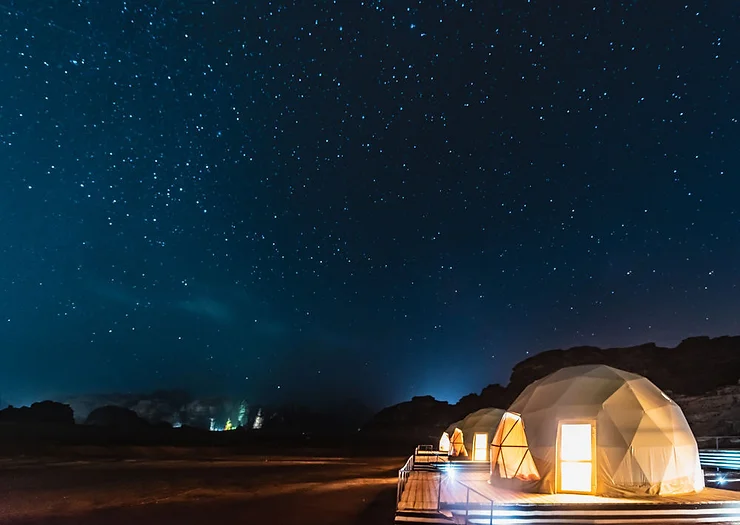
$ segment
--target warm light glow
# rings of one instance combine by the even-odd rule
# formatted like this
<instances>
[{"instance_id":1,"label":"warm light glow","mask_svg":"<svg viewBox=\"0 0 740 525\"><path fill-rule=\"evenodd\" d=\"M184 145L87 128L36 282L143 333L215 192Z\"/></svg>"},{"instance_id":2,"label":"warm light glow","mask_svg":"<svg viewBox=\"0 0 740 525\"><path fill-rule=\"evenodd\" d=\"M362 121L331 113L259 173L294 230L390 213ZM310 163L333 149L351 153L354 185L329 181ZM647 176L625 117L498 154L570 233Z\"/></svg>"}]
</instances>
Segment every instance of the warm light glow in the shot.
<instances>
[{"instance_id":1,"label":"warm light glow","mask_svg":"<svg viewBox=\"0 0 740 525\"><path fill-rule=\"evenodd\" d=\"M519 415L507 412L503 416L494 436L492 444L492 455L491 459L492 467L497 470L501 478L526 480L527 481L540 480L540 475L529 449L524 425Z\"/></svg>"},{"instance_id":2,"label":"warm light glow","mask_svg":"<svg viewBox=\"0 0 740 525\"><path fill-rule=\"evenodd\" d=\"M444 432L441 437L440 439L439 446L439 451L442 452L449 452L450 446L450 440L449 436L447 432Z\"/></svg>"},{"instance_id":3,"label":"warm light glow","mask_svg":"<svg viewBox=\"0 0 740 525\"><path fill-rule=\"evenodd\" d=\"M473 452L473 461L486 461L487 457L488 443L488 433L474 433Z\"/></svg>"},{"instance_id":4,"label":"warm light glow","mask_svg":"<svg viewBox=\"0 0 740 525\"><path fill-rule=\"evenodd\" d=\"M592 492L592 460L593 456L592 425L588 423L584 424L561 424L560 447L559 455L560 459L560 490L566 492L583 492L588 493Z\"/></svg>"},{"instance_id":5,"label":"warm light glow","mask_svg":"<svg viewBox=\"0 0 740 525\"><path fill-rule=\"evenodd\" d=\"M583 492L587 493L591 492L592 474L592 467L590 462L561 462L561 491L570 492Z\"/></svg>"},{"instance_id":6,"label":"warm light glow","mask_svg":"<svg viewBox=\"0 0 740 525\"><path fill-rule=\"evenodd\" d=\"M591 449L592 445L591 424L563 424L561 427L561 436L560 459L564 461L589 461L593 458Z\"/></svg>"},{"instance_id":7,"label":"warm light glow","mask_svg":"<svg viewBox=\"0 0 740 525\"><path fill-rule=\"evenodd\" d=\"M460 456L463 457L469 456L465 447L464 442L463 432L459 428L455 428L452 436L450 439L450 445L449 456L456 457Z\"/></svg>"}]
</instances>

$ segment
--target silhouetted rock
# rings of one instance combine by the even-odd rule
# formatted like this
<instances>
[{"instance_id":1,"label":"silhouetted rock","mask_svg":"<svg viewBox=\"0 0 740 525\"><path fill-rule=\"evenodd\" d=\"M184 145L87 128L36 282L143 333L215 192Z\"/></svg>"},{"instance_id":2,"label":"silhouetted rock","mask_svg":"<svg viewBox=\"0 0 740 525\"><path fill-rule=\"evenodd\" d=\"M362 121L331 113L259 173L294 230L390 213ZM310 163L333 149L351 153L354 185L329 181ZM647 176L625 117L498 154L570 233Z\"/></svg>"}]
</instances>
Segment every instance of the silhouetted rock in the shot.
<instances>
[{"instance_id":1,"label":"silhouetted rock","mask_svg":"<svg viewBox=\"0 0 740 525\"><path fill-rule=\"evenodd\" d=\"M418 442L430 442L428 436L438 436L447 425L478 409L491 407L507 408L526 386L564 367L588 364L604 364L647 377L663 390L670 393L686 414L687 419L697 435L740 434L740 348L740 336L725 336L716 338L696 337L686 339L674 348L658 347L653 342L631 347L603 349L588 346L546 351L531 357L515 365L508 386L493 384L488 386L479 394L466 395L453 405L434 400L429 396L416 397L409 401L383 409L363 428L363 433L372 436L396 435L411 436Z\"/></svg>"},{"instance_id":2,"label":"silhouetted rock","mask_svg":"<svg viewBox=\"0 0 740 525\"><path fill-rule=\"evenodd\" d=\"M563 367L587 364L604 364L647 377L663 390L685 395L699 395L724 386L736 384L740 374L740 336L726 336L718 338L698 337L688 338L674 348L657 347L653 342L631 347L602 349L594 347L577 347L566 350L550 350L531 357L515 365L507 389L517 395L529 384Z\"/></svg>"},{"instance_id":3,"label":"silhouetted rock","mask_svg":"<svg viewBox=\"0 0 740 525\"><path fill-rule=\"evenodd\" d=\"M87 417L86 424L116 429L126 431L133 431L145 429L150 427L149 423L145 420L137 415L134 411L122 407L110 405L98 408L92 411Z\"/></svg>"},{"instance_id":4,"label":"silhouetted rock","mask_svg":"<svg viewBox=\"0 0 740 525\"><path fill-rule=\"evenodd\" d=\"M506 388L498 384L491 384L483 389L480 394L469 394L461 398L454 406L456 410L455 420L460 419L469 414L482 408L506 408L514 399L510 391Z\"/></svg>"},{"instance_id":5,"label":"silhouetted rock","mask_svg":"<svg viewBox=\"0 0 740 525\"><path fill-rule=\"evenodd\" d=\"M68 405L52 401L42 401L42 402L33 403L30 407L13 408L12 406L0 411L0 422L33 424L38 423L51 424L70 425L74 425L74 414L72 408Z\"/></svg>"},{"instance_id":6,"label":"silhouetted rock","mask_svg":"<svg viewBox=\"0 0 740 525\"><path fill-rule=\"evenodd\" d=\"M417 396L408 401L383 409L361 429L364 434L379 439L393 439L411 442L424 443L430 442L433 436L440 434L455 417L458 411L446 401L439 401L431 396Z\"/></svg>"}]
</instances>

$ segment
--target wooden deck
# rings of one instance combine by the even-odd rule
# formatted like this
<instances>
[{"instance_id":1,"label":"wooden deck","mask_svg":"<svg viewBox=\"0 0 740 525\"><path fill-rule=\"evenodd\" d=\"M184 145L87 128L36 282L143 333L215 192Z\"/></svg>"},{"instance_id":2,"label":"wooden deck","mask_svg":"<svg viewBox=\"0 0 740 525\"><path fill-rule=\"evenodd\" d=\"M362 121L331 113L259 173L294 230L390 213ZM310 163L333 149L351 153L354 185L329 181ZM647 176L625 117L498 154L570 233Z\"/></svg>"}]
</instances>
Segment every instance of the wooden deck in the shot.
<instances>
[{"instance_id":1,"label":"wooden deck","mask_svg":"<svg viewBox=\"0 0 740 525\"><path fill-rule=\"evenodd\" d=\"M588 495L562 494L535 494L505 490L488 485L488 473L462 470L451 473L442 470L437 472L429 471L411 471L397 507L397 523L431 523L431 519L451 523L458 522L467 514L470 523L490 523L492 507L495 523L507 522L512 523L696 523L740 523L740 492L709 488L697 494L675 496L632 498L611 498ZM413 516L429 516L423 520L414 521Z\"/></svg>"}]
</instances>

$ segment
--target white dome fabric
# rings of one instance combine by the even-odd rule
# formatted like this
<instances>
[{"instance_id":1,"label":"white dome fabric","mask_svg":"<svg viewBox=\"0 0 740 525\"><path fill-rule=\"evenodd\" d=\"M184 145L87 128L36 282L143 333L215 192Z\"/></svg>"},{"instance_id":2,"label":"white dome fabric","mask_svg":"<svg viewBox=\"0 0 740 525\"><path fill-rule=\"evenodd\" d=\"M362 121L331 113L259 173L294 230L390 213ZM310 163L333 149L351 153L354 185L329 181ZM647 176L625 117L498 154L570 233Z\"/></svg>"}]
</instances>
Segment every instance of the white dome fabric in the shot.
<instances>
[{"instance_id":1,"label":"white dome fabric","mask_svg":"<svg viewBox=\"0 0 740 525\"><path fill-rule=\"evenodd\" d=\"M704 478L700 467L696 441L680 408L650 381L641 376L603 365L585 365L562 369L528 386L507 411L520 417L526 444L536 467L537 479L533 479L531 469L524 476L499 469L496 460L506 446L507 433L497 432L491 451L492 465L491 484L547 493L563 492L558 476L567 466L562 450L558 466L558 447L563 426L575 427L592 424L594 456L588 458L593 467L593 482L589 493L612 496L684 494L703 490Z\"/></svg>"},{"instance_id":2,"label":"white dome fabric","mask_svg":"<svg viewBox=\"0 0 740 525\"><path fill-rule=\"evenodd\" d=\"M450 448L450 438L447 432L443 432L439 442L438 449L441 452L449 452Z\"/></svg>"}]
</instances>

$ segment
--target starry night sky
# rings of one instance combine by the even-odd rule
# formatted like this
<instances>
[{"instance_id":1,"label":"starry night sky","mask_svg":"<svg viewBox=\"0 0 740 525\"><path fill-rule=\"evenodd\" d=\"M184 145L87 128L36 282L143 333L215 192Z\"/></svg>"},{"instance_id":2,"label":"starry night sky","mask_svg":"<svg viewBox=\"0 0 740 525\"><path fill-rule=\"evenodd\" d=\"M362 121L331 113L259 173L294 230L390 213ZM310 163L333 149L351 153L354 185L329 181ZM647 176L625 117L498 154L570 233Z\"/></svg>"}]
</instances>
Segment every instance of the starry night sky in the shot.
<instances>
[{"instance_id":1,"label":"starry night sky","mask_svg":"<svg viewBox=\"0 0 740 525\"><path fill-rule=\"evenodd\" d=\"M577 345L675 344L689 335L740 333L740 179L740 6L739 2L485 1L246 2L229 0L56 0L48 1L0 1L0 270L0 397L17 401L67 393L135 391L182 386L200 395L227 394L265 401L319 402L338 393L378 406L425 393L453 401L492 382L506 382L513 363L544 349Z\"/></svg>"}]
</instances>

